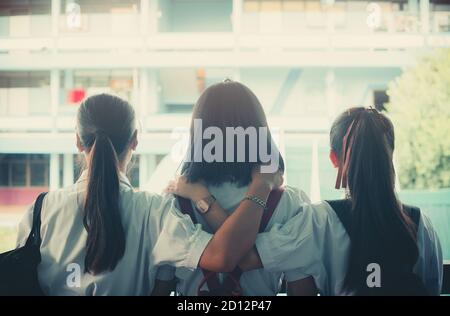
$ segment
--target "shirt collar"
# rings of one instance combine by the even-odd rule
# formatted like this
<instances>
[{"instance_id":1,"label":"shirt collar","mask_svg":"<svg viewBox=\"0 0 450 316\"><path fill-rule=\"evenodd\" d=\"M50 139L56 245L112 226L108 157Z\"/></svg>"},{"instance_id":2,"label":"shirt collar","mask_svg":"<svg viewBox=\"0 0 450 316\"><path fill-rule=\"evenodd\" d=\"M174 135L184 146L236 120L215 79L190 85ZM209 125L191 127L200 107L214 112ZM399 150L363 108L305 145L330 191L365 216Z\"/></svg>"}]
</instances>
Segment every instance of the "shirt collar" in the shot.
<instances>
[{"instance_id":1,"label":"shirt collar","mask_svg":"<svg viewBox=\"0 0 450 316\"><path fill-rule=\"evenodd\" d=\"M121 183L129 187L129 188L133 188L129 180L126 175L122 172L120 170L119 175L119 179L120 183ZM83 182L88 180L88 170L83 170L80 176L76 182L79 183Z\"/></svg>"},{"instance_id":2,"label":"shirt collar","mask_svg":"<svg viewBox=\"0 0 450 316\"><path fill-rule=\"evenodd\" d=\"M217 186L209 185L208 188L212 195L214 196L224 209L230 210L235 208L245 196L249 186L242 186L242 187L235 183L230 182L226 182Z\"/></svg>"}]
</instances>

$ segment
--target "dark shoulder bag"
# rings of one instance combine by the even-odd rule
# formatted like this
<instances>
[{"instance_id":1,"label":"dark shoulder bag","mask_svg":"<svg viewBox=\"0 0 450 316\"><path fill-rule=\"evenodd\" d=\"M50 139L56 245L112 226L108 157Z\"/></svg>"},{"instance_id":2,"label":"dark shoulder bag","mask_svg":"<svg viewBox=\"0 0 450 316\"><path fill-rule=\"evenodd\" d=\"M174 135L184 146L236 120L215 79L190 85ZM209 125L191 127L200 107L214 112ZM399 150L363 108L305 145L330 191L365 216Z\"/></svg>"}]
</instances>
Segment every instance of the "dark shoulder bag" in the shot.
<instances>
[{"instance_id":1,"label":"dark shoulder bag","mask_svg":"<svg viewBox=\"0 0 450 316\"><path fill-rule=\"evenodd\" d=\"M48 193L41 193L36 200L33 211L33 219L32 228L25 245L22 247L0 254L0 296L40 296L44 295L38 281L37 267L41 261L40 249L41 239L40 235L41 217L41 210L44 197Z\"/></svg>"}]
</instances>

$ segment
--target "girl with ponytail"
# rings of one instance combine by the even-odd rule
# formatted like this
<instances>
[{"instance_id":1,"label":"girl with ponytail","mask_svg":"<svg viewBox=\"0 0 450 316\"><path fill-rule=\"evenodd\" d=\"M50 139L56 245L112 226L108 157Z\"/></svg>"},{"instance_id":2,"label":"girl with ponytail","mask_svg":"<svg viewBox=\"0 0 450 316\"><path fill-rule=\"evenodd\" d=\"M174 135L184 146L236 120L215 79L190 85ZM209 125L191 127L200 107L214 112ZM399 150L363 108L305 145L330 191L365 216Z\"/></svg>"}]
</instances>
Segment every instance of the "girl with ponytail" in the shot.
<instances>
[{"instance_id":1,"label":"girl with ponytail","mask_svg":"<svg viewBox=\"0 0 450 316\"><path fill-rule=\"evenodd\" d=\"M212 271L220 272L232 269L252 246L256 237L255 223L261 219L263 208L257 204L245 201L214 236L203 231L199 225L195 225L178 211L175 198L134 190L125 174L133 152L138 145L135 114L132 106L127 102L113 95L101 94L87 98L78 108L76 136L78 149L86 158L86 168L74 185L48 193L43 201L41 215L41 238L40 249L41 261L38 268L39 284L46 295L157 295L166 294L171 284L158 266L169 265L195 270L198 266ZM265 199L273 188L280 185L279 175L263 175L255 172L248 193ZM18 246L25 243L32 227L33 211L33 206L19 225ZM242 237L240 231L246 231L246 235Z\"/></svg>"},{"instance_id":2,"label":"girl with ponytail","mask_svg":"<svg viewBox=\"0 0 450 316\"><path fill-rule=\"evenodd\" d=\"M248 268L263 267L271 271L276 271L297 269L307 275L313 276L321 295L439 295L442 283L442 255L439 240L428 218L418 208L404 205L398 200L395 190L395 173L393 161L394 141L394 129L390 120L383 114L372 108L360 108L348 109L338 117L332 125L330 133L331 150L330 155L331 162L338 170L335 189L346 188L346 198L341 200L325 201L311 205L304 205L300 213L283 226L276 227L271 232L259 235L256 244L259 256L254 257Z\"/></svg>"}]
</instances>

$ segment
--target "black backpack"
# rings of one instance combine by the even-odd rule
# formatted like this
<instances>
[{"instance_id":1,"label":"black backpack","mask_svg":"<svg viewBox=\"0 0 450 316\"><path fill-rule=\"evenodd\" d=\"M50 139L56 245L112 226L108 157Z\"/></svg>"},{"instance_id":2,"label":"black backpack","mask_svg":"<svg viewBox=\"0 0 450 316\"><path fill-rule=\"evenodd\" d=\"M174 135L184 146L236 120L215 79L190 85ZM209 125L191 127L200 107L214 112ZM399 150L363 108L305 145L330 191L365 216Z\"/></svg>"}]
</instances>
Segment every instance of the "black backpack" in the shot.
<instances>
[{"instance_id":1,"label":"black backpack","mask_svg":"<svg viewBox=\"0 0 450 316\"><path fill-rule=\"evenodd\" d=\"M413 273L413 266L409 266L404 268L401 272L391 274L387 277L382 278L382 286L378 288L370 288L366 286L358 290L354 295L365 296L373 295L388 296L428 296L429 294L421 278L417 274ZM351 202L347 198L342 200L337 200L327 201L339 218L349 236L351 232ZM420 209L413 206L403 205L403 208L407 213L417 228L419 227L420 217Z\"/></svg>"},{"instance_id":2,"label":"black backpack","mask_svg":"<svg viewBox=\"0 0 450 316\"><path fill-rule=\"evenodd\" d=\"M38 280L37 267L41 261L40 248L41 240L40 233L41 217L40 217L43 199L47 193L41 193L36 200L33 211L33 221L32 228L25 245L22 247L0 254L0 296L43 296L44 294L39 284Z\"/></svg>"}]
</instances>

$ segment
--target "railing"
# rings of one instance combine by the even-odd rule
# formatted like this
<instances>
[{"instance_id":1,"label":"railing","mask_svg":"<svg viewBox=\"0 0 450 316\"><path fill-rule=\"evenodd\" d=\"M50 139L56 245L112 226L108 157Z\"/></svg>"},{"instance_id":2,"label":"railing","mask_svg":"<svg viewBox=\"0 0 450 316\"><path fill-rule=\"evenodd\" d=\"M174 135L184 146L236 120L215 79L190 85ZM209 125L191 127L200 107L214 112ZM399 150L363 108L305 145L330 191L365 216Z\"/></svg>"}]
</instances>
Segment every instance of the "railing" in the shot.
<instances>
[{"instance_id":1,"label":"railing","mask_svg":"<svg viewBox=\"0 0 450 316\"><path fill-rule=\"evenodd\" d=\"M450 260L444 262L444 272L443 281L442 294L450 295Z\"/></svg>"}]
</instances>

